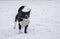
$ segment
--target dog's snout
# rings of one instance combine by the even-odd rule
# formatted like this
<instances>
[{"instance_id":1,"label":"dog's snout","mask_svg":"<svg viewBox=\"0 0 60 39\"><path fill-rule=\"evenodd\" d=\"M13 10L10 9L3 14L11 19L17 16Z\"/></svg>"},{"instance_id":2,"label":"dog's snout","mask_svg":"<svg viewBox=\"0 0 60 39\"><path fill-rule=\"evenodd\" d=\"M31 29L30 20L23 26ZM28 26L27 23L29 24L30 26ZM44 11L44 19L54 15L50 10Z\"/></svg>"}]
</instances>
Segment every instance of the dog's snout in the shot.
<instances>
[{"instance_id":1,"label":"dog's snout","mask_svg":"<svg viewBox=\"0 0 60 39\"><path fill-rule=\"evenodd\" d=\"M27 18L28 18L28 15L24 16Z\"/></svg>"}]
</instances>

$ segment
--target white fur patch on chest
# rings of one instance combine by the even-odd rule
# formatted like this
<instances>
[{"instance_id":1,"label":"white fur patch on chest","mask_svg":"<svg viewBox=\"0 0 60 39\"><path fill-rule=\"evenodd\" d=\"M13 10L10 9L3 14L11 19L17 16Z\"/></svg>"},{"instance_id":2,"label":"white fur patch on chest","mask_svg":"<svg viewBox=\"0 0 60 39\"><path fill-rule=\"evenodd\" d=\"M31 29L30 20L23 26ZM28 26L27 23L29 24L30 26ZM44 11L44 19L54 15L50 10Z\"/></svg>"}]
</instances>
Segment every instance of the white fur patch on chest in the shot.
<instances>
[{"instance_id":1,"label":"white fur patch on chest","mask_svg":"<svg viewBox=\"0 0 60 39\"><path fill-rule=\"evenodd\" d=\"M30 23L30 20L28 19L22 19L24 20L20 22L21 27L24 27Z\"/></svg>"}]
</instances>

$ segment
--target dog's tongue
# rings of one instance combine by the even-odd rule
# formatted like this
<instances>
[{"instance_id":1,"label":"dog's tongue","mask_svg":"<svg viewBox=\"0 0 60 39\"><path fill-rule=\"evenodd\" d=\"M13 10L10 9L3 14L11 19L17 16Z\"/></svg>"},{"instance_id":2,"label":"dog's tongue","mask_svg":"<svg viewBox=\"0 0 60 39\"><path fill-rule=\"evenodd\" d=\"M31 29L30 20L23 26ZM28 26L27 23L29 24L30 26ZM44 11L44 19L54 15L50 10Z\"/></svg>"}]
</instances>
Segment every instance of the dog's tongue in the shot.
<instances>
[{"instance_id":1,"label":"dog's tongue","mask_svg":"<svg viewBox=\"0 0 60 39\"><path fill-rule=\"evenodd\" d=\"M27 7L26 7L21 11L26 12L27 12L31 9Z\"/></svg>"}]
</instances>

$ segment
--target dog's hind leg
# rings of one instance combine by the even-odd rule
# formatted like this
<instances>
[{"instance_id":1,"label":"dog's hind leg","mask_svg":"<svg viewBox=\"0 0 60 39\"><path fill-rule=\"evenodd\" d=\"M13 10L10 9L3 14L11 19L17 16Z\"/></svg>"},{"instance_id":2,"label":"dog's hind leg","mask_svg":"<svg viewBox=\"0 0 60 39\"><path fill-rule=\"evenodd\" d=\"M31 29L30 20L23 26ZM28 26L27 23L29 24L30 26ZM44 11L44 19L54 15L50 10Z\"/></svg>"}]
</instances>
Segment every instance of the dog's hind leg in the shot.
<instances>
[{"instance_id":1,"label":"dog's hind leg","mask_svg":"<svg viewBox=\"0 0 60 39\"><path fill-rule=\"evenodd\" d=\"M15 30L16 28L16 26L17 22L15 22L14 27Z\"/></svg>"},{"instance_id":2,"label":"dog's hind leg","mask_svg":"<svg viewBox=\"0 0 60 39\"><path fill-rule=\"evenodd\" d=\"M15 21L14 29L16 29L17 20L17 16L16 14Z\"/></svg>"},{"instance_id":3,"label":"dog's hind leg","mask_svg":"<svg viewBox=\"0 0 60 39\"><path fill-rule=\"evenodd\" d=\"M25 28L24 33L27 33L27 29L28 25L26 25Z\"/></svg>"},{"instance_id":4,"label":"dog's hind leg","mask_svg":"<svg viewBox=\"0 0 60 39\"><path fill-rule=\"evenodd\" d=\"M16 29L17 19L18 18L15 18L15 22L14 29Z\"/></svg>"}]
</instances>

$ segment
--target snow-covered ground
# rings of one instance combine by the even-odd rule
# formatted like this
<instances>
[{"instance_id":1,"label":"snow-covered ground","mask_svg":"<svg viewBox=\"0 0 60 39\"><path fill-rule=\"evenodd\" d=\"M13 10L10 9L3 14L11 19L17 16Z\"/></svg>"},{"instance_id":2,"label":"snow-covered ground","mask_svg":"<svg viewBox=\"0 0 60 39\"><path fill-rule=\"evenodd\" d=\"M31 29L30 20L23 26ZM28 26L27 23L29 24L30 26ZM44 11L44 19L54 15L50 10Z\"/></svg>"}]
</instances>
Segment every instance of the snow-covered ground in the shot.
<instances>
[{"instance_id":1,"label":"snow-covered ground","mask_svg":"<svg viewBox=\"0 0 60 39\"><path fill-rule=\"evenodd\" d=\"M40 0L36 1L32 0L34 1L27 1L23 0L25 1L0 1L0 39L60 39L60 1L55 0L57 1L52 0L54 1L52 1L48 0L50 1L38 1ZM14 20L15 16L17 13L18 9L21 5L25 5L29 7L30 9L31 7L31 15L30 20L31 18L30 23L30 24L28 28L28 32L29 33L25 34L24 33L18 34L19 29L18 31L18 24L16 29L13 29L15 21L14 23Z\"/></svg>"}]
</instances>

